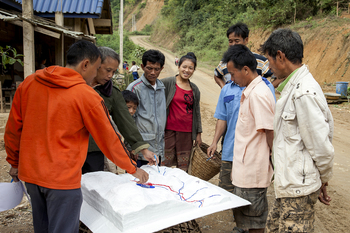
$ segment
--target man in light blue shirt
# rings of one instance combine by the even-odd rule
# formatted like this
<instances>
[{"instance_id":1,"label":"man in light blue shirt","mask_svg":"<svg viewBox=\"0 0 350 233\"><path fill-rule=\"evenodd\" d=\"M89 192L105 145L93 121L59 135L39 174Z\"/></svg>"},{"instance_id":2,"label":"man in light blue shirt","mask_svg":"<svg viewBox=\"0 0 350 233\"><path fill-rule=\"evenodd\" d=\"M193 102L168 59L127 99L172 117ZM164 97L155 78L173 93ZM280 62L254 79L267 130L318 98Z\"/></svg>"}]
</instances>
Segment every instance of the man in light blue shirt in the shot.
<instances>
[{"instance_id":1,"label":"man in light blue shirt","mask_svg":"<svg viewBox=\"0 0 350 233\"><path fill-rule=\"evenodd\" d=\"M223 188L229 192L233 192L234 187L232 184L230 174L232 169L233 151L235 135L235 130L240 106L241 94L245 87L240 87L232 81L229 81L221 90L216 109L214 117L218 119L217 122L214 136L213 141L207 151L207 155L210 156L215 152L217 148L217 144L220 138L225 132L226 128L227 128L225 139L223 143L222 150L222 164L220 172L219 181L219 187ZM266 79L266 84L272 92L276 101L273 85Z\"/></svg>"},{"instance_id":2,"label":"man in light blue shirt","mask_svg":"<svg viewBox=\"0 0 350 233\"><path fill-rule=\"evenodd\" d=\"M224 86L221 91L220 94L214 117L218 119L212 144L207 151L209 157L215 152L217 148L217 144L220 138L225 132L226 128L227 128L225 139L223 143L222 154L222 164L220 172L219 183L219 187L223 188L228 191L232 193L234 186L232 185L230 176L232 168L233 152L234 141L235 135L235 129L238 117L240 102L242 91L245 87L239 87L238 85L231 81Z\"/></svg>"}]
</instances>

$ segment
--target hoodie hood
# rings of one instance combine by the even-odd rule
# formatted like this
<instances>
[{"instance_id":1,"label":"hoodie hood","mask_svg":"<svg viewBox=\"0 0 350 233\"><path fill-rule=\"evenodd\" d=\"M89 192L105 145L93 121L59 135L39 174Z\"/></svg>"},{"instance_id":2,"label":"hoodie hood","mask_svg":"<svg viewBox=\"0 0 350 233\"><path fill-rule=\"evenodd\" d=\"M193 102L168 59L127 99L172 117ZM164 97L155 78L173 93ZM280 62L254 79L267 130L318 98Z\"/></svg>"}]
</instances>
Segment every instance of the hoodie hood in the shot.
<instances>
[{"instance_id":1,"label":"hoodie hood","mask_svg":"<svg viewBox=\"0 0 350 233\"><path fill-rule=\"evenodd\" d=\"M72 69L64 67L56 66L52 66L36 71L35 76L35 80L44 85L53 88L70 88L76 85L82 84L86 84L86 83L82 76L76 71Z\"/></svg>"}]
</instances>

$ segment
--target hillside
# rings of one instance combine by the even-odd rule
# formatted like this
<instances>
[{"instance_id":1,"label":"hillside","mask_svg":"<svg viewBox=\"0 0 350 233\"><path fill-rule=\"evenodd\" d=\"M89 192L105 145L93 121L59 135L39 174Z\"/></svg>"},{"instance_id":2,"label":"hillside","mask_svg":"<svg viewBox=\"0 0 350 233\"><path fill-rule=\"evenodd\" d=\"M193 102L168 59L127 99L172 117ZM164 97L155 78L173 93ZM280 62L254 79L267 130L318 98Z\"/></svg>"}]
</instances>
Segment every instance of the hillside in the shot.
<instances>
[{"instance_id":1,"label":"hillside","mask_svg":"<svg viewBox=\"0 0 350 233\"><path fill-rule=\"evenodd\" d=\"M236 14L238 18L232 18L231 16L229 21L226 14L224 18L210 18L211 13L216 14L208 3L200 1L196 1L196 5L190 1L185 0L184 5L180 5L181 1L147 0L143 0L129 7L129 13L125 15L124 25L126 30L131 30L131 15L136 14L138 31L142 30L146 25L152 25L151 42L167 49L178 55L184 54L189 51L195 52L200 62L204 63L212 68L216 66L222 55L227 48L226 29L232 24L242 19L240 15ZM307 64L317 80L320 84L331 83L338 81L348 81L350 76L349 66L350 60L350 19L346 18L336 17L331 14L311 16L305 19L297 14L297 23L293 24L283 24L298 32L301 36L304 42L304 63ZM249 46L253 52L257 52L260 46L277 26L269 26L262 27L255 23L251 20L253 16L245 21L251 29ZM186 14L181 11L187 7L191 7ZM301 12L302 5L297 9ZM290 19L286 18L285 21L289 23ZM182 16L182 19L178 19L177 16ZM180 25L178 22L184 22ZM210 13L206 15L203 13Z\"/></svg>"},{"instance_id":2,"label":"hillside","mask_svg":"<svg viewBox=\"0 0 350 233\"><path fill-rule=\"evenodd\" d=\"M164 5L164 0L143 0L134 5L130 4L127 4L125 9L132 12L128 13L126 11L126 15L124 15L124 30L131 32L132 30L132 15L134 14L136 18L136 27L137 31L141 31L146 25L150 25L154 24L161 10Z\"/></svg>"},{"instance_id":3,"label":"hillside","mask_svg":"<svg viewBox=\"0 0 350 233\"><path fill-rule=\"evenodd\" d=\"M350 81L350 72L349 68L350 60L350 20L346 18L327 17L322 19L317 19L309 21L303 21L294 25L286 26L296 31L301 35L304 45L304 58L303 62L308 65L316 80L321 84L330 83L334 83L338 81ZM180 36L162 29L156 31L151 37L151 41L156 44L176 53L176 42ZM252 29L250 33L249 46L253 52L257 52L260 46L268 37L273 30L270 28L265 30L261 29ZM220 60L209 60L205 63L213 68ZM225 48L219 54L223 54L226 48Z\"/></svg>"}]
</instances>

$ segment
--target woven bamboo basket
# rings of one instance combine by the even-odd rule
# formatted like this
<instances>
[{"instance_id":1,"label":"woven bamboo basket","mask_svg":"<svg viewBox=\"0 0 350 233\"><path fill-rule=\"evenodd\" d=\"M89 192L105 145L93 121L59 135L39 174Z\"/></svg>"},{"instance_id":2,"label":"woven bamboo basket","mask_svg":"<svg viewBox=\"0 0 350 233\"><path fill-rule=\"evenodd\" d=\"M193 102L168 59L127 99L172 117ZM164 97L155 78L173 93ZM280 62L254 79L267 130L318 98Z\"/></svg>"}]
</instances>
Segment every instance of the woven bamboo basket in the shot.
<instances>
[{"instance_id":1,"label":"woven bamboo basket","mask_svg":"<svg viewBox=\"0 0 350 233\"><path fill-rule=\"evenodd\" d=\"M215 152L213 157L215 157L215 159L213 158L207 161L208 158L207 153L208 145L204 143L202 143L200 147L198 146L194 147L190 163L189 174L193 176L195 176L203 180L207 181L211 179L213 177L220 172L221 162L221 156L222 155L217 152Z\"/></svg>"}]
</instances>

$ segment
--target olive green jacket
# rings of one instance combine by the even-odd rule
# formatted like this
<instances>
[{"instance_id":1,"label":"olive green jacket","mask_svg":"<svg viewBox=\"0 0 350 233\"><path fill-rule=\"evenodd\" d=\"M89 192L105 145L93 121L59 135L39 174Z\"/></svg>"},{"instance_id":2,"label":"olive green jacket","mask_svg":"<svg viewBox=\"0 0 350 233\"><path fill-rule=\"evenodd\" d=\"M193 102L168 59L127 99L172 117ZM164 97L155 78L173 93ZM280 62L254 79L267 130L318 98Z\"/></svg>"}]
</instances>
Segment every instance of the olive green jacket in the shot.
<instances>
[{"instance_id":1,"label":"olive green jacket","mask_svg":"<svg viewBox=\"0 0 350 233\"><path fill-rule=\"evenodd\" d=\"M124 138L126 142L130 144L132 149L137 153L143 149L147 149L150 145L146 142L145 142L140 134L133 118L129 112L124 99L119 89L113 86L112 91L112 95L109 97L102 95L100 91L95 89L98 94L102 97L114 122L115 122L117 126L119 131ZM96 151L100 151L97 145L93 139L91 135L90 136L89 143L88 152Z\"/></svg>"}]
</instances>

